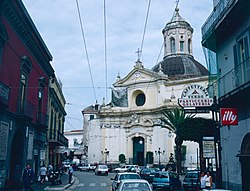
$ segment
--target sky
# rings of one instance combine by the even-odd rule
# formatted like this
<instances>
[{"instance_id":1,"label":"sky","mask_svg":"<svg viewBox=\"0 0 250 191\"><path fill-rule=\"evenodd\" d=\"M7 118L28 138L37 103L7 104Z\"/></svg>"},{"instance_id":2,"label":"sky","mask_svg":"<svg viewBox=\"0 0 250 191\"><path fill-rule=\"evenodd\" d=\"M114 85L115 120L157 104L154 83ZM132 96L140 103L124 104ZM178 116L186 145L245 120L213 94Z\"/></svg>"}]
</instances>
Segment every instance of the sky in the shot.
<instances>
[{"instance_id":1,"label":"sky","mask_svg":"<svg viewBox=\"0 0 250 191\"><path fill-rule=\"evenodd\" d=\"M22 0L25 6L46 45L53 57L51 64L55 71L56 76L62 83L62 90L67 103L65 107L67 114L65 122L65 131L78 130L83 128L83 119L81 111L86 107L97 103L101 104L104 97L106 103L110 103L111 91L110 87L116 82L116 78L118 74L123 78L132 70L138 57L136 51L142 46L141 60L145 68L151 69L156 63L162 60L163 54L161 51L163 40L162 30L172 17L176 6L176 0L68 0ZM193 54L194 58L206 67L205 60L201 44L201 27L204 23L212 11L213 5L213 0L179 0L179 13L194 28L193 39ZM147 24L145 29L145 23L148 12ZM143 41L144 28L145 34Z\"/></svg>"}]
</instances>

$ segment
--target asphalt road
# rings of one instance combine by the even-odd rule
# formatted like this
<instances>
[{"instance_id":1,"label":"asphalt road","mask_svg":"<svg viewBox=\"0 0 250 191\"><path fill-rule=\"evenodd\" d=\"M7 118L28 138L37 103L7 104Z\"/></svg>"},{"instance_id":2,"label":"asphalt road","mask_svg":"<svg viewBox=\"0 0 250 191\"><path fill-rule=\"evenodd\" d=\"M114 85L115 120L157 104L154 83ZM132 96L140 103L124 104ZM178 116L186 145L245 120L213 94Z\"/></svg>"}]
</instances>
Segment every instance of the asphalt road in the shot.
<instances>
[{"instance_id":1,"label":"asphalt road","mask_svg":"<svg viewBox=\"0 0 250 191\"><path fill-rule=\"evenodd\" d=\"M95 172L87 172L75 171L74 174L75 179L75 183L69 188L66 190L73 191L111 191L111 187L112 181L109 179L114 177L116 173L109 173L109 175L107 176L97 176L93 173Z\"/></svg>"}]
</instances>

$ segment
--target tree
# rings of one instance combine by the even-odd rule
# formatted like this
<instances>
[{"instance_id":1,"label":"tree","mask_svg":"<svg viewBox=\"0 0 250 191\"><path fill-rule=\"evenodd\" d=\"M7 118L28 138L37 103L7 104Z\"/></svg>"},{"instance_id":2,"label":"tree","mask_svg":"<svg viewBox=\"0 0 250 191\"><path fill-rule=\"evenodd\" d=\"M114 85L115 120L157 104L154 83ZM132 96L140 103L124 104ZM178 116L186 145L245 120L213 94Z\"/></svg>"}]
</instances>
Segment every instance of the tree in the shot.
<instances>
[{"instance_id":1,"label":"tree","mask_svg":"<svg viewBox=\"0 0 250 191\"><path fill-rule=\"evenodd\" d=\"M120 154L119 157L120 164L121 163L125 163L126 162L126 158L124 154Z\"/></svg>"},{"instance_id":2,"label":"tree","mask_svg":"<svg viewBox=\"0 0 250 191\"><path fill-rule=\"evenodd\" d=\"M175 108L174 110L167 110L163 111L163 118L162 116L160 120L161 120L163 124L162 128L166 128L176 134L175 141L176 146L176 150L177 170L178 173L181 173L181 147L184 139L183 138L181 132L183 128L180 126L184 123L185 119L192 118L195 116L190 114L186 116L184 110L179 108Z\"/></svg>"}]
</instances>

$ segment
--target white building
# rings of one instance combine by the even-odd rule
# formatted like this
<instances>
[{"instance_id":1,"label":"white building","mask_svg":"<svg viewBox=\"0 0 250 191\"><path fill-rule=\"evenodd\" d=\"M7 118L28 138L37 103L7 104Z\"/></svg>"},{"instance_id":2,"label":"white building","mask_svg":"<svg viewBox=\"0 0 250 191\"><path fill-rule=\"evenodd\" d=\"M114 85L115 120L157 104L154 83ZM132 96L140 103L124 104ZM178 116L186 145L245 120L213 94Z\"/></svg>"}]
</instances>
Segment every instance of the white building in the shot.
<instances>
[{"instance_id":1,"label":"white building","mask_svg":"<svg viewBox=\"0 0 250 191\"><path fill-rule=\"evenodd\" d=\"M107 161L111 163L118 163L119 154L124 154L128 163L143 165L146 163L156 164L161 163L166 164L169 159L170 153L174 153L174 134L167 129L163 128L160 119L164 110L169 110L178 107L178 101L184 88L191 84L197 84L207 88L208 72L205 67L195 60L192 54L192 40L193 28L179 15L179 11L177 8L173 17L166 25L162 32L164 41L164 57L162 61L157 64L151 69L144 68L143 63L138 59L135 64L133 69L122 79L119 75L113 86L111 103L87 107L82 111L84 123L84 137L85 143L88 147L88 160L90 163ZM187 145L187 157L186 165L192 165L197 163L196 149L198 144L185 142L182 144ZM160 157L158 153L160 147Z\"/></svg>"}]
</instances>

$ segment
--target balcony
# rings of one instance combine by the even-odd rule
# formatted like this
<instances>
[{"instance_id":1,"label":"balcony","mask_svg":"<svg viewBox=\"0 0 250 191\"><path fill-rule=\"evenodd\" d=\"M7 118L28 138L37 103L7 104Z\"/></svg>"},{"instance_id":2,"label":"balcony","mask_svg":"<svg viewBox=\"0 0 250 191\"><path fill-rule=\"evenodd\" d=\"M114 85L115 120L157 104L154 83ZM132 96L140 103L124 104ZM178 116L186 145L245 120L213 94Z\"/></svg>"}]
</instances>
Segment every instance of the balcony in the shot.
<instances>
[{"instance_id":1,"label":"balcony","mask_svg":"<svg viewBox=\"0 0 250 191\"><path fill-rule=\"evenodd\" d=\"M203 25L201 31L202 29L202 33L203 39L208 37L213 31L214 30L216 25L220 22L225 15L227 11L231 6L233 4L237 2L239 0L220 0L216 7L215 7L213 11Z\"/></svg>"},{"instance_id":2,"label":"balcony","mask_svg":"<svg viewBox=\"0 0 250 191\"><path fill-rule=\"evenodd\" d=\"M33 120L35 117L35 106L31 103L25 100L18 100L18 108L17 113L19 116L20 117L24 117L29 118Z\"/></svg>"},{"instance_id":3,"label":"balcony","mask_svg":"<svg viewBox=\"0 0 250 191\"><path fill-rule=\"evenodd\" d=\"M62 133L58 132L58 141L60 144L61 145L66 146L64 147L68 147L68 140Z\"/></svg>"},{"instance_id":4,"label":"balcony","mask_svg":"<svg viewBox=\"0 0 250 191\"><path fill-rule=\"evenodd\" d=\"M9 97L10 92L10 88L4 84L5 83L0 82L0 106L8 107Z\"/></svg>"},{"instance_id":5,"label":"balcony","mask_svg":"<svg viewBox=\"0 0 250 191\"><path fill-rule=\"evenodd\" d=\"M48 126L48 115L45 113L39 113L38 111L37 116L37 123L38 123L44 126Z\"/></svg>"},{"instance_id":6,"label":"balcony","mask_svg":"<svg viewBox=\"0 0 250 191\"><path fill-rule=\"evenodd\" d=\"M51 143L53 143L57 145L68 147L68 140L63 134L58 131L56 132L58 133L54 133L54 132L51 134L50 135L48 138L48 141Z\"/></svg>"},{"instance_id":7,"label":"balcony","mask_svg":"<svg viewBox=\"0 0 250 191\"><path fill-rule=\"evenodd\" d=\"M232 95L236 93L241 90L243 90L250 86L250 58L248 58L248 59L241 63L235 68L231 70L223 76L219 78L219 79L209 86L208 90L210 94L216 95L216 90L218 84L218 92L219 100L220 100L229 96L227 95Z\"/></svg>"}]
</instances>

